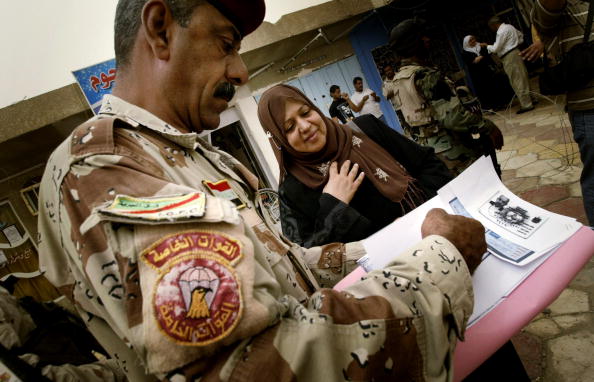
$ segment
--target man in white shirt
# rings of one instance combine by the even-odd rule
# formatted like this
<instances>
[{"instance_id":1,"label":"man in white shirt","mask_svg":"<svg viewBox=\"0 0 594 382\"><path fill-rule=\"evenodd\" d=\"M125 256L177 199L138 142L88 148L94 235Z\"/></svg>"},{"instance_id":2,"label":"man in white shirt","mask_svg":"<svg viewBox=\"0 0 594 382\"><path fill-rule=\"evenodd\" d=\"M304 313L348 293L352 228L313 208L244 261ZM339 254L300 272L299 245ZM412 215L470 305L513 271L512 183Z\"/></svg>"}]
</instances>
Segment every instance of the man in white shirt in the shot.
<instances>
[{"instance_id":1,"label":"man in white shirt","mask_svg":"<svg viewBox=\"0 0 594 382\"><path fill-rule=\"evenodd\" d=\"M525 65L521 57L518 47L523 41L523 34L511 25L503 23L496 15L488 21L489 28L496 33L496 41L493 45L481 44L482 46L486 46L489 53L498 55L501 60L512 87L520 102L521 108L517 111L517 115L534 109L530 94L528 75Z\"/></svg>"},{"instance_id":2,"label":"man in white shirt","mask_svg":"<svg viewBox=\"0 0 594 382\"><path fill-rule=\"evenodd\" d=\"M361 115L366 114L372 114L377 118L382 120L382 122L387 123L380 108L380 97L372 90L368 88L363 89L363 81L361 77L355 77L353 80L353 84L355 88L355 91L350 98L353 104L351 107L353 111L357 112Z\"/></svg>"}]
</instances>

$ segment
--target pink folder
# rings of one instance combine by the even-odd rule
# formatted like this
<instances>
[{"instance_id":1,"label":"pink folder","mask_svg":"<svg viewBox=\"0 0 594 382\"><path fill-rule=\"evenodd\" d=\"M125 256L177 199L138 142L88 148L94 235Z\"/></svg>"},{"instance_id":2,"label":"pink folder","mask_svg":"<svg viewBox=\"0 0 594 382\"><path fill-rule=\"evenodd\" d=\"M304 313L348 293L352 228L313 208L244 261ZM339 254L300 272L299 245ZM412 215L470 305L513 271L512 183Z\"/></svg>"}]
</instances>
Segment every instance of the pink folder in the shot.
<instances>
[{"instance_id":1,"label":"pink folder","mask_svg":"<svg viewBox=\"0 0 594 382\"><path fill-rule=\"evenodd\" d=\"M594 231L586 227L582 227L552 255L518 286L513 292L465 332L465 341L458 343L455 354L455 381L460 381L474 370L514 335L526 325L539 313L554 301L594 254ZM359 267L348 275L335 286L334 290L341 290L357 281L365 274L365 270Z\"/></svg>"}]
</instances>

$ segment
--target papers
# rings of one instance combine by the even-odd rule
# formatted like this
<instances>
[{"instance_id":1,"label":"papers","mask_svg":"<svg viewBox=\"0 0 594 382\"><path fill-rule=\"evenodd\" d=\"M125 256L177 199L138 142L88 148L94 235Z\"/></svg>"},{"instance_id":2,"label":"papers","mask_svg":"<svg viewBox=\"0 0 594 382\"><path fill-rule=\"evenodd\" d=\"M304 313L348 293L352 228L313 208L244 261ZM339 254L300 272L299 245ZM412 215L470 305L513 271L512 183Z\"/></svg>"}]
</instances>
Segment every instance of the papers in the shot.
<instances>
[{"instance_id":1,"label":"papers","mask_svg":"<svg viewBox=\"0 0 594 382\"><path fill-rule=\"evenodd\" d=\"M468 327L472 326L476 322L495 307L502 299L506 297L526 278L551 255L555 252L551 250L533 262L523 267L516 266L501 260L493 255L487 254L473 275L473 287L475 295L474 310L468 322Z\"/></svg>"},{"instance_id":2,"label":"papers","mask_svg":"<svg viewBox=\"0 0 594 382\"><path fill-rule=\"evenodd\" d=\"M453 210L462 215L470 216L480 221L487 228L486 237L489 252L503 260L521 266L525 265L545 254L573 235L582 226L575 219L550 212L529 203L519 198L506 188L498 178L488 157L482 157L474 163L460 175L437 192L444 203L448 203Z\"/></svg>"},{"instance_id":3,"label":"papers","mask_svg":"<svg viewBox=\"0 0 594 382\"><path fill-rule=\"evenodd\" d=\"M10 225L2 230L2 231L9 242L10 246L14 247L19 245L23 239L15 225Z\"/></svg>"},{"instance_id":4,"label":"papers","mask_svg":"<svg viewBox=\"0 0 594 382\"><path fill-rule=\"evenodd\" d=\"M367 271L382 269L398 255L421 240L421 226L428 211L433 208L442 208L448 212L475 218L481 222L486 228L485 236L489 251L483 255L483 260L473 275L473 284L475 296L475 307L469 322L469 326L475 323L504 299L553 253L559 246L576 232L582 225L574 219L547 211L522 200L509 191L498 178L488 157L482 157L456 178L438 191L438 195L368 238L361 242L368 253L358 261L359 265Z\"/></svg>"},{"instance_id":5,"label":"papers","mask_svg":"<svg viewBox=\"0 0 594 382\"><path fill-rule=\"evenodd\" d=\"M413 211L397 220L371 236L363 240L362 243L368 255L362 257L358 262L367 272L372 270L384 268L396 256L417 243L422 239L421 234L421 225L428 211L434 208L444 208L447 212L452 213L451 209L440 200L439 195L435 197L418 207Z\"/></svg>"}]
</instances>

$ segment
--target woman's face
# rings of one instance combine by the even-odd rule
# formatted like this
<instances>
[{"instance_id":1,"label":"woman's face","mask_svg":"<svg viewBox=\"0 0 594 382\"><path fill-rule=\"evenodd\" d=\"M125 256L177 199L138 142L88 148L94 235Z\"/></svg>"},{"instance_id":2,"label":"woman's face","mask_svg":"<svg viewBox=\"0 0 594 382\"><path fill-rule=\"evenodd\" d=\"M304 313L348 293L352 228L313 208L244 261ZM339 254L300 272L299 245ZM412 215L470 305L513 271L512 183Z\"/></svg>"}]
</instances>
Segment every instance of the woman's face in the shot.
<instances>
[{"instance_id":1,"label":"woman's face","mask_svg":"<svg viewBox=\"0 0 594 382\"><path fill-rule=\"evenodd\" d=\"M285 105L285 117L283 127L285 135L291 147L298 152L310 153L317 152L323 149L326 143L326 126L320 114L308 105L288 98Z\"/></svg>"},{"instance_id":2,"label":"woman's face","mask_svg":"<svg viewBox=\"0 0 594 382\"><path fill-rule=\"evenodd\" d=\"M477 42L475 37L473 36L470 37L468 42L470 47L474 47L475 46Z\"/></svg>"}]
</instances>

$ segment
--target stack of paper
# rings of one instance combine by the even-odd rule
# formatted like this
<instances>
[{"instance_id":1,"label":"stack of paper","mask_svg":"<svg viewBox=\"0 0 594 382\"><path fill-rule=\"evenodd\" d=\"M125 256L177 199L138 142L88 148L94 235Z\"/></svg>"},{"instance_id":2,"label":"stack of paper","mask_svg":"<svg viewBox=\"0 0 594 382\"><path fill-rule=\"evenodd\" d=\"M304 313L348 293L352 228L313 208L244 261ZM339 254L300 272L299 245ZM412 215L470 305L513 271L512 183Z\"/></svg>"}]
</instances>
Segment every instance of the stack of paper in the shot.
<instances>
[{"instance_id":1,"label":"stack of paper","mask_svg":"<svg viewBox=\"0 0 594 382\"><path fill-rule=\"evenodd\" d=\"M485 226L488 251L473 276L473 282L475 297L475 308L468 325L471 325L488 312L510 293L565 241L575 233L582 225L574 219L547 211L531 204L517 197L503 185L497 176L489 158L483 156L456 178L439 190L438 195L408 214L363 241L364 246L368 254L359 260L359 264L367 271L384 268L395 256L413 245L421 239L420 227L428 211L433 208L442 208L448 212L467 216L477 219Z\"/></svg>"},{"instance_id":2,"label":"stack of paper","mask_svg":"<svg viewBox=\"0 0 594 382\"><path fill-rule=\"evenodd\" d=\"M577 231L582 226L576 219L550 212L529 203L519 198L506 188L499 180L494 170L490 159L483 157L473 164L462 174L450 182L438 192L442 202L447 203L455 213L470 216L480 221L487 230L486 236L489 253L513 264L522 266L555 249Z\"/></svg>"}]
</instances>

